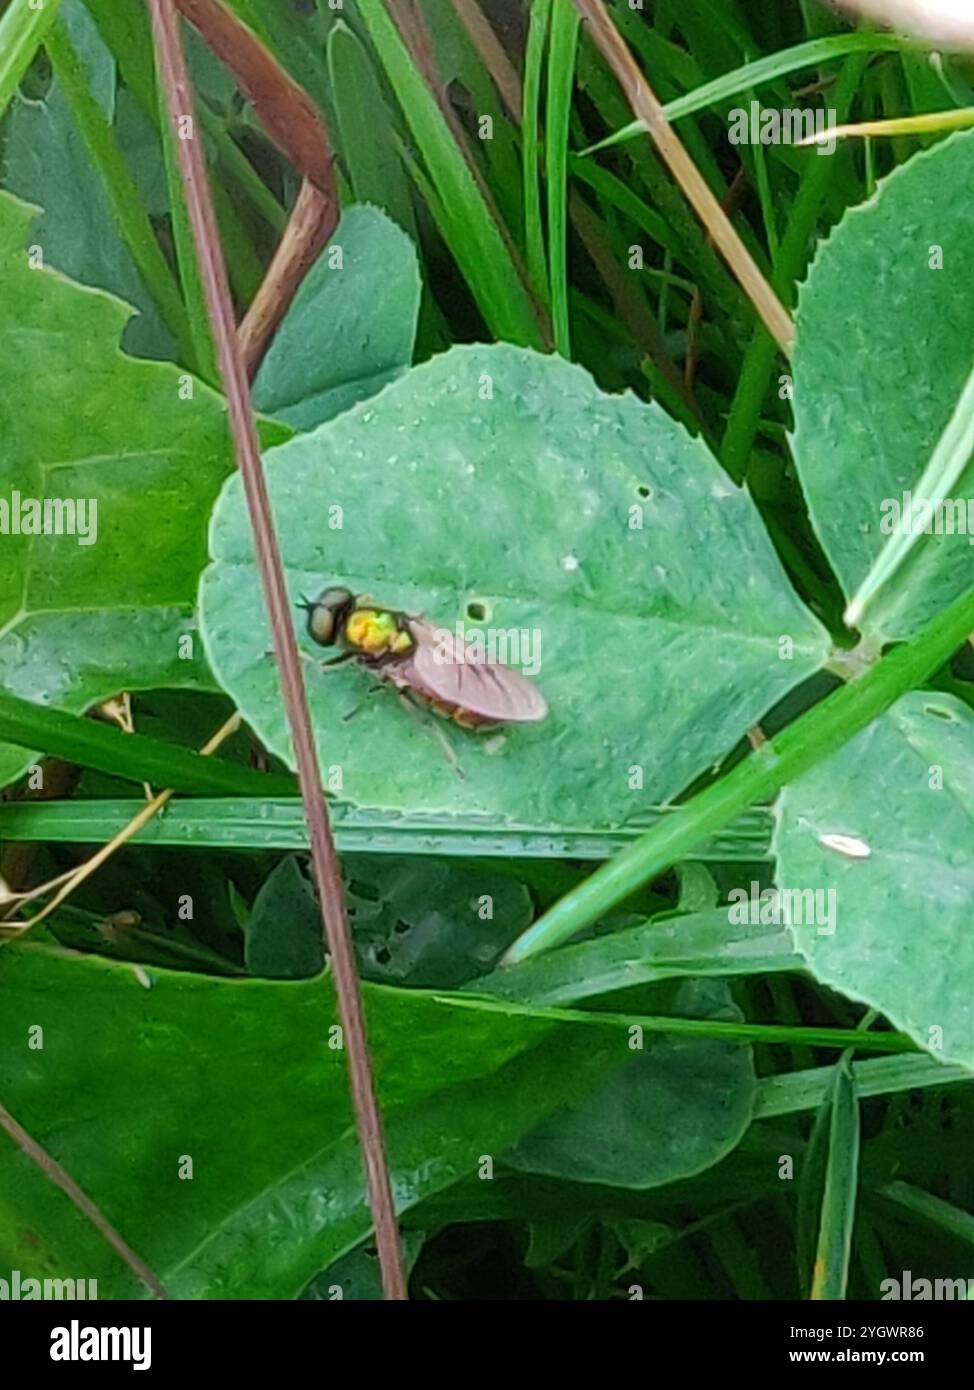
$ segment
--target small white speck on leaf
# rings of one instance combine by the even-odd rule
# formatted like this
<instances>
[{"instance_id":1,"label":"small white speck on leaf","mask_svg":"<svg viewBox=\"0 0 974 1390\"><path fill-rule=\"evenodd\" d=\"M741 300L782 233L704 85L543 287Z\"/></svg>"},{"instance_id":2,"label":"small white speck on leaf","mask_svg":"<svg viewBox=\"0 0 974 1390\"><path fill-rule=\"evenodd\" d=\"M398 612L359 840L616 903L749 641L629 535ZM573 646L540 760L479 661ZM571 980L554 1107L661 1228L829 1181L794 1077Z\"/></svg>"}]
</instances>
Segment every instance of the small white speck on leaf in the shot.
<instances>
[{"instance_id":1,"label":"small white speck on leaf","mask_svg":"<svg viewBox=\"0 0 974 1390\"><path fill-rule=\"evenodd\" d=\"M821 845L852 859L865 859L870 857L872 852L871 847L863 840L857 837L840 834L826 834L818 836L818 840Z\"/></svg>"}]
</instances>

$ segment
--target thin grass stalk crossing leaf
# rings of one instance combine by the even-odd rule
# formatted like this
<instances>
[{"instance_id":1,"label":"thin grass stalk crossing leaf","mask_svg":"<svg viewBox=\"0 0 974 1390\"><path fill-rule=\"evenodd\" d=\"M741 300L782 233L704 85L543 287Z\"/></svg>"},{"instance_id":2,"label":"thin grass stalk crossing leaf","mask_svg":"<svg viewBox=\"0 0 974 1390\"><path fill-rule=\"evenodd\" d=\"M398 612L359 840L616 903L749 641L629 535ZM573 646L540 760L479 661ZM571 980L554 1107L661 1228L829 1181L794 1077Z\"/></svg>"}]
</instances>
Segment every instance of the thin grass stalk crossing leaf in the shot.
<instances>
[{"instance_id":1,"label":"thin grass stalk crossing leaf","mask_svg":"<svg viewBox=\"0 0 974 1390\"><path fill-rule=\"evenodd\" d=\"M933 520L968 464L974 451L974 369L972 369L951 417L911 495L911 504L900 520L898 528L885 543L847 607L844 620L850 628L857 628L868 606L880 593L889 588L912 550L933 528Z\"/></svg>"},{"instance_id":2,"label":"thin grass stalk crossing leaf","mask_svg":"<svg viewBox=\"0 0 974 1390\"><path fill-rule=\"evenodd\" d=\"M704 836L726 824L749 805L778 791L784 784L834 752L893 703L899 695L923 681L957 649L974 629L974 595L973 591L959 599L925 628L920 637L893 650L857 681L834 693L757 751L725 777L678 808L670 821L644 836L546 913L509 951L505 960L512 964L560 944L680 857Z\"/></svg>"}]
</instances>

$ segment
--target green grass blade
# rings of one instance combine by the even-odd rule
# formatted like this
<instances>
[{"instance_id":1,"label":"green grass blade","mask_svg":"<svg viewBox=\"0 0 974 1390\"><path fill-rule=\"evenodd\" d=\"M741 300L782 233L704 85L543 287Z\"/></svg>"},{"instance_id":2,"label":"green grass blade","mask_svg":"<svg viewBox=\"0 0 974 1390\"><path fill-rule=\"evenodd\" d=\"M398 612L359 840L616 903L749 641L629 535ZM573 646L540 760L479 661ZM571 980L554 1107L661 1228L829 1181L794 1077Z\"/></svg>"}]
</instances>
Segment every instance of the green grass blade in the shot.
<instances>
[{"instance_id":1,"label":"green grass blade","mask_svg":"<svg viewBox=\"0 0 974 1390\"><path fill-rule=\"evenodd\" d=\"M637 826L624 831L568 831L546 826L508 826L474 818L452 818L443 814L405 818L335 803L330 810L339 848L348 852L604 861L641 833ZM300 799L280 789L283 779L262 776L256 796L251 783L250 797L229 793L214 801L203 796L174 803L138 835L139 842L168 847L308 850L307 828ZM142 808L139 800L96 800L0 803L0 838L13 841L105 843ZM755 810L715 839L701 845L695 856L704 861L754 863L768 858L772 823L766 810ZM659 809L649 818L656 821L668 814ZM29 746L40 746L31 734ZM109 762L105 771L118 770Z\"/></svg>"},{"instance_id":2,"label":"green grass blade","mask_svg":"<svg viewBox=\"0 0 974 1390\"><path fill-rule=\"evenodd\" d=\"M852 1064L857 1092L861 1099L974 1081L974 1074L957 1064L943 1064L928 1054L876 1059ZM754 1115L754 1119L772 1119L818 1109L828 1094L833 1081L834 1065L767 1077L760 1082Z\"/></svg>"},{"instance_id":3,"label":"green grass blade","mask_svg":"<svg viewBox=\"0 0 974 1390\"><path fill-rule=\"evenodd\" d=\"M974 1215L925 1191L918 1189L903 1181L894 1181L877 1189L878 1194L941 1232L945 1233L974 1247Z\"/></svg>"},{"instance_id":4,"label":"green grass blade","mask_svg":"<svg viewBox=\"0 0 974 1390\"><path fill-rule=\"evenodd\" d=\"M329 33L326 53L343 163L356 199L380 206L417 240L417 233L409 180L392 138L393 118L365 48L355 33L343 21L337 20Z\"/></svg>"},{"instance_id":5,"label":"green grass blade","mask_svg":"<svg viewBox=\"0 0 974 1390\"><path fill-rule=\"evenodd\" d=\"M746 93L750 88L768 84L794 72L855 53L870 54L903 50L909 47L908 41L894 34L863 32L814 39L743 65L666 104L663 109L671 122L697 113ZM589 155L647 133L641 121L634 121L604 139L582 151L581 155Z\"/></svg>"},{"instance_id":6,"label":"green grass blade","mask_svg":"<svg viewBox=\"0 0 974 1390\"><path fill-rule=\"evenodd\" d=\"M867 606L884 590L888 588L910 553L926 533L924 522L932 527L936 510L946 501L974 451L974 370L971 371L950 419L912 493L910 510L902 517L900 526L884 543L848 606L844 620L851 629L857 627Z\"/></svg>"},{"instance_id":7,"label":"green grass blade","mask_svg":"<svg viewBox=\"0 0 974 1390\"><path fill-rule=\"evenodd\" d=\"M188 318L191 356L185 361L199 377L216 389L220 389L221 382L203 287L199 271L193 235L178 163L177 137L171 125L163 93L158 91L160 129L169 198L174 246ZM201 139L201 132L194 128L189 138ZM193 116L193 126L197 125L197 118Z\"/></svg>"},{"instance_id":8,"label":"green grass blade","mask_svg":"<svg viewBox=\"0 0 974 1390\"><path fill-rule=\"evenodd\" d=\"M39 9L31 5L29 0L13 0L0 20L0 117L5 112L20 82L33 60L58 12L61 0L49 0Z\"/></svg>"},{"instance_id":9,"label":"green grass blade","mask_svg":"<svg viewBox=\"0 0 974 1390\"><path fill-rule=\"evenodd\" d=\"M602 1027L611 1026L628 1031L636 1024L649 1033L694 1038L704 1038L740 1044L756 1043L789 1045L804 1044L842 1049L854 1046L862 1050L896 1053L916 1052L916 1043L900 1033L862 1033L850 1029L741 1023L717 1020L595 1011L556 1007L544 1007L476 995L434 995L438 1002L456 1007L503 1014L513 1017L533 1017L554 1022L579 1023Z\"/></svg>"},{"instance_id":10,"label":"green grass blade","mask_svg":"<svg viewBox=\"0 0 974 1390\"><path fill-rule=\"evenodd\" d=\"M436 102L380 0L359 0L358 9L391 85L396 94L445 217L445 238L491 332L499 339L541 349L545 346L538 318L501 231L491 215L472 174Z\"/></svg>"},{"instance_id":11,"label":"green grass blade","mask_svg":"<svg viewBox=\"0 0 974 1390\"><path fill-rule=\"evenodd\" d=\"M549 50L545 133L550 273L550 293L555 349L567 358L571 356L567 255L568 243L568 140L580 24L580 15L573 5L563 0L553 8Z\"/></svg>"},{"instance_id":12,"label":"green grass blade","mask_svg":"<svg viewBox=\"0 0 974 1390\"><path fill-rule=\"evenodd\" d=\"M859 679L826 698L721 779L675 810L670 818L621 853L553 907L512 946L504 960L510 965L562 943L681 857L702 838L727 824L748 806L775 794L782 786L833 753L892 704L901 694L923 682L960 647L974 627L974 590L936 617L916 639L893 650Z\"/></svg>"},{"instance_id":13,"label":"green grass blade","mask_svg":"<svg viewBox=\"0 0 974 1390\"><path fill-rule=\"evenodd\" d=\"M679 235L665 218L645 201L634 189L621 178L596 164L583 162L577 155L570 159L570 169L572 176L592 188L602 201L623 214L661 246L682 260L686 249Z\"/></svg>"},{"instance_id":14,"label":"green grass blade","mask_svg":"<svg viewBox=\"0 0 974 1390\"><path fill-rule=\"evenodd\" d=\"M285 794L294 787L293 779L285 776L267 775L137 733L127 734L113 726L19 699L0 691L0 740L137 782L147 782L155 787L200 794L269 796ZM144 809L144 801L135 809Z\"/></svg>"},{"instance_id":15,"label":"green grass blade","mask_svg":"<svg viewBox=\"0 0 974 1390\"><path fill-rule=\"evenodd\" d=\"M776 345L762 329L758 329L751 341L742 365L721 448L721 462L732 478L739 482L745 477L777 350ZM774 266L772 285L787 307L793 303L795 283L808 259L810 246L830 186L838 177L839 157L829 158L812 157L808 162L797 197L792 204L785 233ZM856 95L867 59L859 54L847 60L830 98L839 121L846 119Z\"/></svg>"},{"instance_id":16,"label":"green grass blade","mask_svg":"<svg viewBox=\"0 0 974 1390\"><path fill-rule=\"evenodd\" d=\"M542 66L552 0L532 0L525 54L522 106L522 147L524 239L528 272L534 289L550 303L544 229L541 211L541 189L539 115Z\"/></svg>"},{"instance_id":17,"label":"green grass blade","mask_svg":"<svg viewBox=\"0 0 974 1390\"><path fill-rule=\"evenodd\" d=\"M738 1222L728 1215L709 1224L706 1234L738 1298L742 1300L771 1300L774 1296L761 1268L760 1259Z\"/></svg>"},{"instance_id":18,"label":"green grass blade","mask_svg":"<svg viewBox=\"0 0 974 1390\"><path fill-rule=\"evenodd\" d=\"M731 927L725 908L647 923L569 946L543 960L532 960L516 967L497 970L470 985L477 993L539 1005L556 1006L643 984L691 976L735 976L804 970L804 961L795 953L786 931Z\"/></svg>"},{"instance_id":19,"label":"green grass blade","mask_svg":"<svg viewBox=\"0 0 974 1390\"><path fill-rule=\"evenodd\" d=\"M779 241L775 216L774 201L765 147L759 143L754 148L753 154L757 188L768 251L773 262L777 257L779 252Z\"/></svg>"},{"instance_id":20,"label":"green grass blade","mask_svg":"<svg viewBox=\"0 0 974 1390\"><path fill-rule=\"evenodd\" d=\"M859 1104L849 1058L845 1057L835 1066L830 1108L830 1124L828 1154L818 1242L810 1296L812 1300L841 1300L846 1297L852 1236L855 1219L859 1170L860 1130Z\"/></svg>"},{"instance_id":21,"label":"green grass blade","mask_svg":"<svg viewBox=\"0 0 974 1390\"><path fill-rule=\"evenodd\" d=\"M246 304L262 282L263 268L254 248L245 222L226 186L228 182L253 203L260 215L278 231L288 219L241 150L235 144L223 121L202 100L198 104L199 123L216 151L220 169L211 183L222 240L227 256L228 270L235 295ZM84 0L104 42L111 51L125 85L161 137L168 128L168 117L159 108L150 30L145 5L119 5L116 0ZM189 357L183 365L193 365Z\"/></svg>"}]
</instances>

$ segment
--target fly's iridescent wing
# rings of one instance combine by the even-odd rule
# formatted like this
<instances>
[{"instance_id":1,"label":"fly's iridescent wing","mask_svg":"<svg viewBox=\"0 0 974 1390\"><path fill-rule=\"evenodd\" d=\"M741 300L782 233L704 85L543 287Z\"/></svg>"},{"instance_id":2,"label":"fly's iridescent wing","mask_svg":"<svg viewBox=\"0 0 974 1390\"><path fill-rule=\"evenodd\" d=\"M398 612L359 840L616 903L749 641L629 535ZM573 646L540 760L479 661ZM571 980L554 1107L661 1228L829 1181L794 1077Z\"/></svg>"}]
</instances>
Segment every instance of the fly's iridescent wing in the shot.
<instances>
[{"instance_id":1,"label":"fly's iridescent wing","mask_svg":"<svg viewBox=\"0 0 974 1390\"><path fill-rule=\"evenodd\" d=\"M486 660L472 650L462 638L417 619L410 619L409 627L416 645L407 662L409 684L420 693L436 701L467 711L481 720L492 723L528 723L543 720L548 712L547 703L536 686L517 671L503 664Z\"/></svg>"}]
</instances>

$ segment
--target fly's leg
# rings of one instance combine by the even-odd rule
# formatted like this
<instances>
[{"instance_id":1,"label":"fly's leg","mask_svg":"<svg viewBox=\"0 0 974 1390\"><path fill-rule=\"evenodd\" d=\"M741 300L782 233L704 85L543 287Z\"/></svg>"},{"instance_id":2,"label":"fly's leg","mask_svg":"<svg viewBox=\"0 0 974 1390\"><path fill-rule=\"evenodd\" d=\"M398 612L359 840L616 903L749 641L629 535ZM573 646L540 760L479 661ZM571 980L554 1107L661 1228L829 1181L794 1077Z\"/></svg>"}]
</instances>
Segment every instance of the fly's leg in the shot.
<instances>
[{"instance_id":1,"label":"fly's leg","mask_svg":"<svg viewBox=\"0 0 974 1390\"><path fill-rule=\"evenodd\" d=\"M321 671L328 671L355 659L359 654L354 651L344 652L337 656L326 660L318 660L299 648L298 654L301 659L309 663ZM265 650L264 655L265 659L276 661L276 653L272 650Z\"/></svg>"},{"instance_id":2,"label":"fly's leg","mask_svg":"<svg viewBox=\"0 0 974 1390\"><path fill-rule=\"evenodd\" d=\"M395 693L405 711L434 737L449 764L461 781L466 781L466 776L461 767L453 749L436 719L420 701L411 696L408 691L396 690L384 681L376 680L375 684L368 690L362 700L347 714L343 716L343 721L348 721L360 712L369 697L384 690Z\"/></svg>"},{"instance_id":3,"label":"fly's leg","mask_svg":"<svg viewBox=\"0 0 974 1390\"><path fill-rule=\"evenodd\" d=\"M362 699L351 711L341 717L344 722L348 722L360 712L369 698L384 689L383 685L377 683L368 689Z\"/></svg>"},{"instance_id":4,"label":"fly's leg","mask_svg":"<svg viewBox=\"0 0 974 1390\"><path fill-rule=\"evenodd\" d=\"M313 663L320 671L325 672L338 668L350 661L355 660L358 655L356 651L348 651L330 659L317 661L311 657L306 658Z\"/></svg>"},{"instance_id":5,"label":"fly's leg","mask_svg":"<svg viewBox=\"0 0 974 1390\"><path fill-rule=\"evenodd\" d=\"M449 741L438 724L435 716L430 714L423 704L413 699L407 692L399 691L400 701L406 711L430 732L439 745L448 763L461 781L466 781L466 776Z\"/></svg>"}]
</instances>

